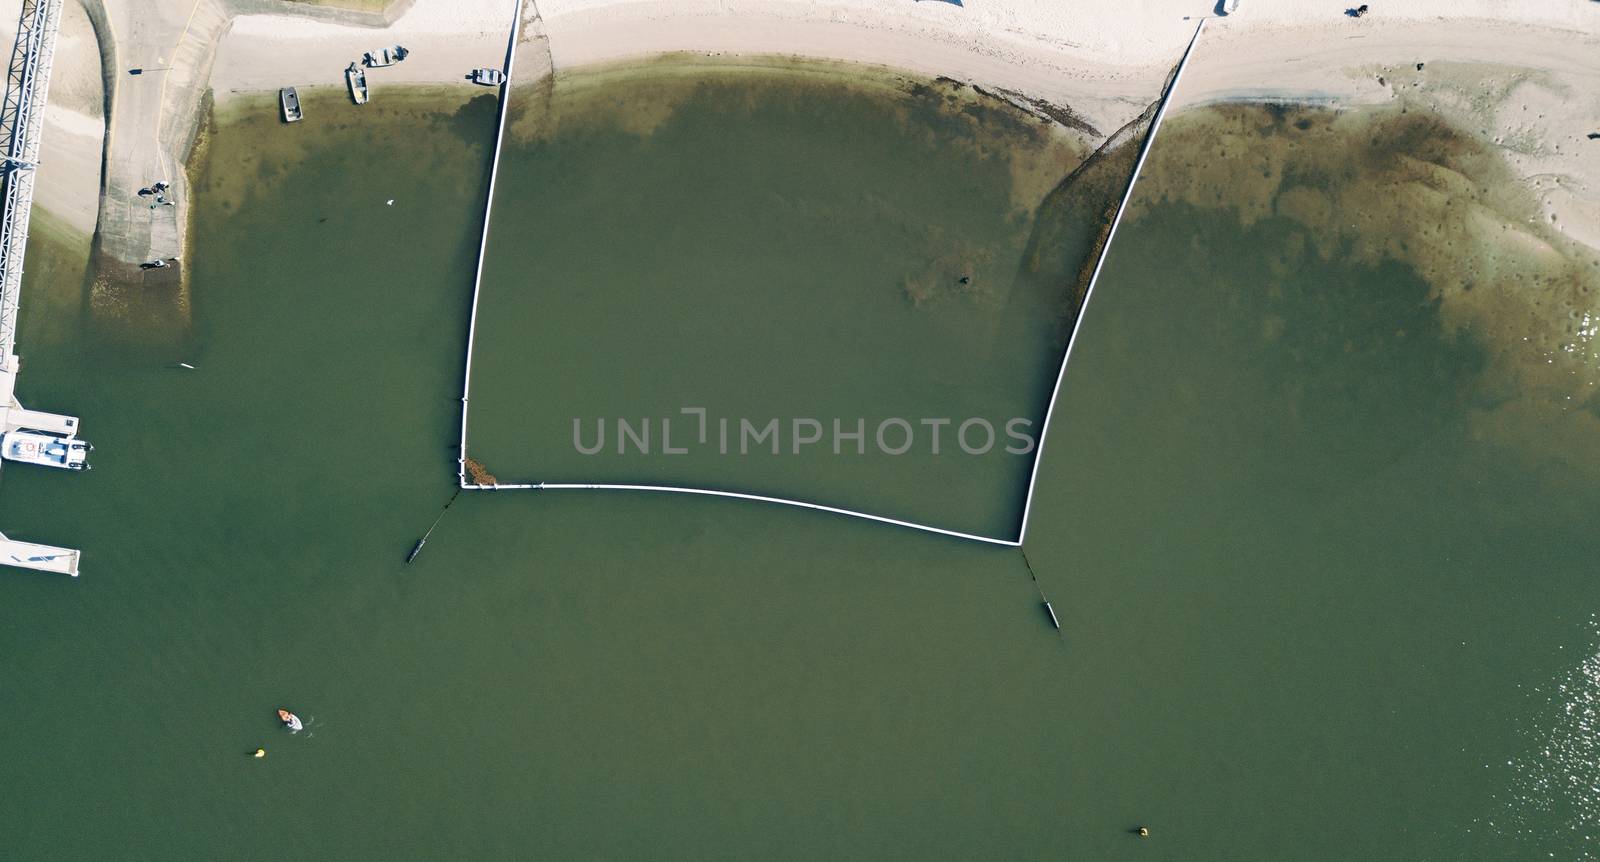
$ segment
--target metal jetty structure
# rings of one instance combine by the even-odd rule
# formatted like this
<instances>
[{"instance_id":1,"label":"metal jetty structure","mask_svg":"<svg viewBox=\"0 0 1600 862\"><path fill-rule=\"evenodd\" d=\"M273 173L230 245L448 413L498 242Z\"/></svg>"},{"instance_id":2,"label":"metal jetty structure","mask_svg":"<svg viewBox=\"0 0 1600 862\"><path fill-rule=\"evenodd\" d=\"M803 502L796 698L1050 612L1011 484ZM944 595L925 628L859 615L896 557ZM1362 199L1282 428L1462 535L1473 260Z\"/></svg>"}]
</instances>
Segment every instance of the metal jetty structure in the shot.
<instances>
[{"instance_id":1,"label":"metal jetty structure","mask_svg":"<svg viewBox=\"0 0 1600 862\"><path fill-rule=\"evenodd\" d=\"M0 410L2 431L32 429L71 438L77 436L78 418L27 409L14 396L20 361L14 351L24 260L48 89L63 0L23 0L18 30L8 70L4 99L0 106L0 140L5 141L3 211L0 215ZM79 551L14 540L0 534L0 564L78 576Z\"/></svg>"}]
</instances>

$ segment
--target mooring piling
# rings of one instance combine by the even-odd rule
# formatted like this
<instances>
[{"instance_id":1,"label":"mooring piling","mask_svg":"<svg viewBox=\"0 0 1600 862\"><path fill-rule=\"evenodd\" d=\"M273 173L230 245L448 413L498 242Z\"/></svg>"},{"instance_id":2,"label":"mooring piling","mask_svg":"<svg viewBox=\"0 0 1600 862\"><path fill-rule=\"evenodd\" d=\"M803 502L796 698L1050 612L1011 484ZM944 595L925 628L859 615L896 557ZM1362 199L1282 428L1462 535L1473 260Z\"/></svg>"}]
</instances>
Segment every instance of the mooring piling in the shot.
<instances>
[{"instance_id":1,"label":"mooring piling","mask_svg":"<svg viewBox=\"0 0 1600 862\"><path fill-rule=\"evenodd\" d=\"M431 534L437 527L450 507L460 495L462 489L458 488L425 533L415 544L406 558L406 564L413 562L420 553Z\"/></svg>"}]
</instances>

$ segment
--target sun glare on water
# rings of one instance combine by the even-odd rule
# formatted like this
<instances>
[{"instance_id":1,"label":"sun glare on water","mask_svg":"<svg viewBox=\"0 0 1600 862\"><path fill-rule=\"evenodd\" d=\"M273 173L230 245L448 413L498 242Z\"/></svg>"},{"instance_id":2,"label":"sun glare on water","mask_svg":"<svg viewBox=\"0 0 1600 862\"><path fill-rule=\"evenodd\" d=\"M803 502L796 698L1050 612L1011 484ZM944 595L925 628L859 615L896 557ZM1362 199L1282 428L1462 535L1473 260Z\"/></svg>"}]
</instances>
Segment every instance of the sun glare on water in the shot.
<instances>
[{"instance_id":1,"label":"sun glare on water","mask_svg":"<svg viewBox=\"0 0 1600 862\"><path fill-rule=\"evenodd\" d=\"M1600 837L1600 616L1589 616L1590 639L1586 658L1566 675L1532 691L1537 717L1523 729L1527 746L1522 753L1506 762L1511 774L1508 791L1504 798L1506 822L1493 825L1537 846L1548 847L1549 858L1596 859L1594 841ZM1551 831L1549 824L1565 826Z\"/></svg>"}]
</instances>

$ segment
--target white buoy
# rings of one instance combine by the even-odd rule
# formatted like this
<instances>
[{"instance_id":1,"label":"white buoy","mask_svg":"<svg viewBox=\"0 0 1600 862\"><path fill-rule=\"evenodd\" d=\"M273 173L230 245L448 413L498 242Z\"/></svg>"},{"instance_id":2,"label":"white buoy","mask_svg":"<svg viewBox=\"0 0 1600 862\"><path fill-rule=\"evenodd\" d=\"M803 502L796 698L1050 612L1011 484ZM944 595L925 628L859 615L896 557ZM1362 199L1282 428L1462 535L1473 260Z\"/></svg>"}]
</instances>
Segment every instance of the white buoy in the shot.
<instances>
[{"instance_id":1,"label":"white buoy","mask_svg":"<svg viewBox=\"0 0 1600 862\"><path fill-rule=\"evenodd\" d=\"M389 199L386 204L386 205L390 206L394 206L395 200L393 199Z\"/></svg>"}]
</instances>

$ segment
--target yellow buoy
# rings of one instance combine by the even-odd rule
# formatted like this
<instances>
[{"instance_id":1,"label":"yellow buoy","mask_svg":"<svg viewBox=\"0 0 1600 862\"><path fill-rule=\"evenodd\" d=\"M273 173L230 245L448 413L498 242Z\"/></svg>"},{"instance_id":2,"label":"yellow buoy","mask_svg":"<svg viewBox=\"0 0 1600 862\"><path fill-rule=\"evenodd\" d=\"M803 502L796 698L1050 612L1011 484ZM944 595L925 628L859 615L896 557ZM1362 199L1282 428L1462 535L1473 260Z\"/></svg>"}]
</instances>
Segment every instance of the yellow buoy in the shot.
<instances>
[{"instance_id":1,"label":"yellow buoy","mask_svg":"<svg viewBox=\"0 0 1600 862\"><path fill-rule=\"evenodd\" d=\"M1144 826L1140 826L1137 831L1138 835L1142 838L1147 838L1150 834L1150 830Z\"/></svg>"},{"instance_id":2,"label":"yellow buoy","mask_svg":"<svg viewBox=\"0 0 1600 862\"><path fill-rule=\"evenodd\" d=\"M263 758L266 753L263 748L259 748L254 751L253 756L256 758Z\"/></svg>"}]
</instances>

